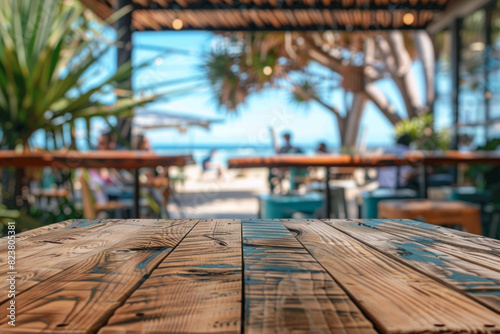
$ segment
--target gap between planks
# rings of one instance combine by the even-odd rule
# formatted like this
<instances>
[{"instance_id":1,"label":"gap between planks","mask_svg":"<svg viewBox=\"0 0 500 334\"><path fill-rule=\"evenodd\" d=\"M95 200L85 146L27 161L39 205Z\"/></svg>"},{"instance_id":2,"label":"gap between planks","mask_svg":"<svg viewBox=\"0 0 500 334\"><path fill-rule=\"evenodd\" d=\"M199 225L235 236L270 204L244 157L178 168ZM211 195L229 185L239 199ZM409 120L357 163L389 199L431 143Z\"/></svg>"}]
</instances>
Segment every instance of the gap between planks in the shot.
<instances>
[{"instance_id":1,"label":"gap between planks","mask_svg":"<svg viewBox=\"0 0 500 334\"><path fill-rule=\"evenodd\" d=\"M162 260L176 247L193 227L197 224L197 220L147 220L146 225L126 238L119 240L117 244L74 264L66 269L16 296L16 328L5 324L5 305L0 306L1 333L17 332L28 333L42 332L47 333L69 332L74 333L92 333L105 324L115 309L124 303L133 291L137 289Z\"/></svg>"},{"instance_id":2,"label":"gap between planks","mask_svg":"<svg viewBox=\"0 0 500 334\"><path fill-rule=\"evenodd\" d=\"M324 333L328 332L375 333L372 323L366 318L345 292L314 258L304 248L280 220L242 220L245 280L245 333Z\"/></svg>"},{"instance_id":3,"label":"gap between planks","mask_svg":"<svg viewBox=\"0 0 500 334\"><path fill-rule=\"evenodd\" d=\"M321 220L326 224L348 235L362 243L404 264L473 299L500 314L500 273L472 262L465 261L453 255L445 253L427 243L421 243L416 240L391 232L391 228L382 228L383 221L378 221L375 225L373 221L356 220Z\"/></svg>"},{"instance_id":4,"label":"gap between planks","mask_svg":"<svg viewBox=\"0 0 500 334\"><path fill-rule=\"evenodd\" d=\"M241 225L239 220L203 220L194 227L170 255L163 260L139 288L135 290L122 306L117 309L106 325L100 329L99 334L132 332L191 333L238 333L241 329L242 300Z\"/></svg>"},{"instance_id":5,"label":"gap between planks","mask_svg":"<svg viewBox=\"0 0 500 334\"><path fill-rule=\"evenodd\" d=\"M457 292L389 257L319 220L286 221L282 223L290 230L297 233L296 238L310 253L352 297L376 325L379 330L384 333L415 332L469 331L490 332L500 326L498 314Z\"/></svg>"}]
</instances>

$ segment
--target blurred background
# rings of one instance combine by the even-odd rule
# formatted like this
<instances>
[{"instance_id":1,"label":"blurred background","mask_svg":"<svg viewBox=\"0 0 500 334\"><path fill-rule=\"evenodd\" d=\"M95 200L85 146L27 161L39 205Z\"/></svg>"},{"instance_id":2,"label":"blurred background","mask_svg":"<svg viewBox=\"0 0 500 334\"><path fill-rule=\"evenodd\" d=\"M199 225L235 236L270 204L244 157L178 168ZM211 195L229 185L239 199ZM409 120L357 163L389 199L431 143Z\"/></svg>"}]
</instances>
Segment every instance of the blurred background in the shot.
<instances>
[{"instance_id":1,"label":"blurred background","mask_svg":"<svg viewBox=\"0 0 500 334\"><path fill-rule=\"evenodd\" d=\"M250 168L229 163L233 159L252 157L369 155L390 154L399 157L416 150L445 153L449 150L462 152L497 151L500 144L500 62L500 1L367 1L363 4L346 1L301 1L53 0L43 1L9 0L0 10L2 17L0 40L0 139L2 178L0 218L4 223L15 219L22 230L75 218L129 218L133 216L157 218L299 218L303 217L378 218L378 201L418 199L469 202L478 210L481 234L497 238L500 203L500 171L496 165L455 163L425 167L425 181L418 166L340 166L328 168L304 164L292 168L264 164ZM143 155L177 158L175 167L164 162L140 168ZM117 162L106 165L104 158L136 159L136 168L122 168ZM45 162L60 157L66 161L64 166ZM460 221L437 222L460 229ZM36 153L51 158L39 164ZM134 208L134 198L138 194L140 208ZM325 180L332 194L325 197ZM20 163L23 153L30 162Z\"/></svg>"}]
</instances>

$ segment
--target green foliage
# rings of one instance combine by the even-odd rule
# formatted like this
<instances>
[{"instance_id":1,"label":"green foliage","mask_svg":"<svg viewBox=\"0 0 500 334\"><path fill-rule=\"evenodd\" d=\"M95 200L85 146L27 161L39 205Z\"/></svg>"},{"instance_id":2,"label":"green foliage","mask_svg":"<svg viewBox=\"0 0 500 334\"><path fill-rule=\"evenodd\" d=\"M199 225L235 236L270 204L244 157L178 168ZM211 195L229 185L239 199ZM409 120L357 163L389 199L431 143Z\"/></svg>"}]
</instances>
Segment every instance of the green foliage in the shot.
<instances>
[{"instance_id":1,"label":"green foliage","mask_svg":"<svg viewBox=\"0 0 500 334\"><path fill-rule=\"evenodd\" d=\"M50 131L58 135L62 134L64 124L68 123L74 128L74 119L98 116L123 115L130 114L133 107L152 101L158 97L153 95L139 98L132 97L132 92L126 92L125 96L112 105L106 105L99 102L99 95L108 93L122 81L130 76L133 69L130 63L123 65L110 77L92 87L88 87L88 81L83 79L88 78L89 71L98 59L113 45L102 36L103 27L95 21L79 1L46 0L42 1L20 0L6 0L0 8L0 97L0 131L3 136L0 139L0 148L5 147L12 149L19 145L27 145L29 137L39 129Z\"/></svg>"},{"instance_id":2,"label":"green foliage","mask_svg":"<svg viewBox=\"0 0 500 334\"><path fill-rule=\"evenodd\" d=\"M445 150L449 147L450 141L450 137L448 133L444 131L442 132L435 132L433 129L433 116L429 113L419 117L415 117L411 119L405 119L395 126L395 131L398 138L404 135L408 135L412 143L415 143L417 149L426 150Z\"/></svg>"},{"instance_id":3,"label":"green foliage","mask_svg":"<svg viewBox=\"0 0 500 334\"><path fill-rule=\"evenodd\" d=\"M59 222L71 219L79 219L83 218L82 212L73 205L75 204L65 198L63 198L58 200L58 204L51 210L42 209L31 206L27 210L21 209L20 210L8 209L4 206L0 205L0 231L2 231L2 227L7 225L10 222L16 222L16 231L20 232L37 228L42 226ZM7 229L3 228L3 232Z\"/></svg>"},{"instance_id":4,"label":"green foliage","mask_svg":"<svg viewBox=\"0 0 500 334\"><path fill-rule=\"evenodd\" d=\"M276 69L279 69L278 61L281 55L283 33L254 33L242 38L223 39L220 44L205 57L202 69L209 81L219 105L226 107L228 111L235 111L237 107L244 104L251 93L259 91L275 84L276 79L281 78L284 74Z\"/></svg>"},{"instance_id":5,"label":"green foliage","mask_svg":"<svg viewBox=\"0 0 500 334\"><path fill-rule=\"evenodd\" d=\"M492 195L492 200L497 203L500 203L500 166L479 164L475 164L470 166L466 174L467 177L473 180L473 181L478 188L482 190L487 189L491 191ZM497 150L500 146L500 138L490 140L483 145L477 147L476 151L492 151Z\"/></svg>"}]
</instances>

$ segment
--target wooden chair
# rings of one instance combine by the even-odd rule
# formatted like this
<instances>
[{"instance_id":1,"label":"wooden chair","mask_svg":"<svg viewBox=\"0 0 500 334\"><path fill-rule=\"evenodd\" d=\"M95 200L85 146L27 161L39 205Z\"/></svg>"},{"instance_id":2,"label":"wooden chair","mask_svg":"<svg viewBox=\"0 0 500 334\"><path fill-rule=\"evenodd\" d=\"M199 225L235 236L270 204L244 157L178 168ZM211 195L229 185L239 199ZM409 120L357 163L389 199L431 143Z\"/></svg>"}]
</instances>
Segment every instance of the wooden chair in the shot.
<instances>
[{"instance_id":1,"label":"wooden chair","mask_svg":"<svg viewBox=\"0 0 500 334\"><path fill-rule=\"evenodd\" d=\"M80 175L80 179L82 194L83 214L85 219L93 219L97 218L98 214L101 212L119 211L124 209L126 206L122 203L114 201L103 203L96 203L93 194L83 173Z\"/></svg>"},{"instance_id":2,"label":"wooden chair","mask_svg":"<svg viewBox=\"0 0 500 334\"><path fill-rule=\"evenodd\" d=\"M470 203L459 201L438 201L411 199L413 200L395 200L381 201L378 205L378 218L389 219L407 219L423 221L427 223L443 226L459 225L461 229L467 232L480 235L482 234L481 223L481 214L478 207Z\"/></svg>"},{"instance_id":3,"label":"wooden chair","mask_svg":"<svg viewBox=\"0 0 500 334\"><path fill-rule=\"evenodd\" d=\"M57 205L61 204L60 203L65 200L69 200L70 196L70 192L65 189L30 189L30 193L34 198L34 205L40 208L44 206Z\"/></svg>"}]
</instances>

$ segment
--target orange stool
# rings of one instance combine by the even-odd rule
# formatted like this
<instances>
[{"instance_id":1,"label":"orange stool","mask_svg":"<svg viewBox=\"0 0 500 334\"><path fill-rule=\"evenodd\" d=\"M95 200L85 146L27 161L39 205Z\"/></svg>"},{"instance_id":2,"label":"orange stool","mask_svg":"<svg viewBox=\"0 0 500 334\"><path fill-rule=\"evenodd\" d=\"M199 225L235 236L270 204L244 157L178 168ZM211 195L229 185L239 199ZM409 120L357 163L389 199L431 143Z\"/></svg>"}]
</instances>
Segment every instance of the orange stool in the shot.
<instances>
[{"instance_id":1,"label":"orange stool","mask_svg":"<svg viewBox=\"0 0 500 334\"><path fill-rule=\"evenodd\" d=\"M422 221L431 224L444 226L449 225L460 225L462 230L471 233L481 235L481 214L479 208L470 203L459 201L438 201L412 199L408 200L390 200L378 202L378 217L385 219L408 219Z\"/></svg>"}]
</instances>

